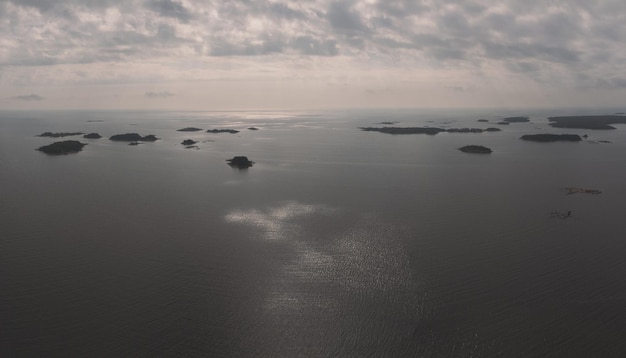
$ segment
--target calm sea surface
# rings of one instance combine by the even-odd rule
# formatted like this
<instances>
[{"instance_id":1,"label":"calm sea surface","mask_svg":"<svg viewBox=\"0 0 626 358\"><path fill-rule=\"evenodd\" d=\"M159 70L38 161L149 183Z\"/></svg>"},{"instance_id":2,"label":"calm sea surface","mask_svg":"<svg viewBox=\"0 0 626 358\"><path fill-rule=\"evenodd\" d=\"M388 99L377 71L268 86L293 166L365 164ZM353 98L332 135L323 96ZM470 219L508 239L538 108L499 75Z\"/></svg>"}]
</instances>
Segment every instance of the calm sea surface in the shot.
<instances>
[{"instance_id":1,"label":"calm sea surface","mask_svg":"<svg viewBox=\"0 0 626 358\"><path fill-rule=\"evenodd\" d=\"M620 109L586 111L556 110L445 111L399 110L312 112L0 112L0 356L10 357L50 356L355 357L626 357L626 243L624 210L626 203L626 125L612 131L552 129L546 119L549 115L606 114ZM381 121L396 121L396 126L499 127L503 131L483 134L392 135L359 131L358 126L382 126ZM35 137L44 132L100 132L102 139L67 138L89 143L79 154L51 157L34 149L61 139ZM581 143L532 143L519 140L520 135L539 133L589 134ZM161 140L134 146L107 140L110 135L131 132L157 135ZM224 160L244 154L257 163L248 170L232 169ZM468 144L487 145L495 151L490 155L465 154L455 149ZM496 126L499 117L528 114L533 122ZM239 129L239 134L175 131L187 127ZM566 194L565 186L603 190L601 195ZM185 149L180 143L185 139L198 140L197 149ZM550 216L553 211L573 213L567 220Z\"/></svg>"}]
</instances>

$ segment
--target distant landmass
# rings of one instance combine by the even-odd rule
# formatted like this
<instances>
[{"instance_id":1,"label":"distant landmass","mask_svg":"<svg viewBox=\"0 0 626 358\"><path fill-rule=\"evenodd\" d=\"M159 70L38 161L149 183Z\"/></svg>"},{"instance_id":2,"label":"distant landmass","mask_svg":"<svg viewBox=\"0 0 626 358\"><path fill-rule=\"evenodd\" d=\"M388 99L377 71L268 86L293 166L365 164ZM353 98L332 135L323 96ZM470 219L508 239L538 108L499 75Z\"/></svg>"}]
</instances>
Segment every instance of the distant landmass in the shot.
<instances>
[{"instance_id":1,"label":"distant landmass","mask_svg":"<svg viewBox=\"0 0 626 358\"><path fill-rule=\"evenodd\" d=\"M90 139L98 139L102 137L100 134L96 133L95 133L84 134L83 138Z\"/></svg>"},{"instance_id":2,"label":"distant landmass","mask_svg":"<svg viewBox=\"0 0 626 358\"><path fill-rule=\"evenodd\" d=\"M59 132L55 133L51 132L45 132L37 136L42 137L47 137L56 138L70 136L74 136L84 134L81 132Z\"/></svg>"},{"instance_id":3,"label":"distant landmass","mask_svg":"<svg viewBox=\"0 0 626 358\"><path fill-rule=\"evenodd\" d=\"M558 141L577 142L581 141L583 139L579 135L569 134L535 134L531 135L523 135L520 139L529 141L540 142L554 142Z\"/></svg>"},{"instance_id":4,"label":"distant landmass","mask_svg":"<svg viewBox=\"0 0 626 358\"><path fill-rule=\"evenodd\" d=\"M145 141L152 142L158 140L157 136L151 135L142 136L136 133L128 133L126 134L122 134L114 135L109 138L112 141L121 141L134 142Z\"/></svg>"},{"instance_id":5,"label":"distant landmass","mask_svg":"<svg viewBox=\"0 0 626 358\"><path fill-rule=\"evenodd\" d=\"M489 148L484 146L476 145L467 145L460 148L459 149L459 150L467 153L488 154L492 152L492 149Z\"/></svg>"},{"instance_id":6,"label":"distant landmass","mask_svg":"<svg viewBox=\"0 0 626 358\"><path fill-rule=\"evenodd\" d=\"M75 140L69 140L67 141L56 142L49 145L43 146L37 149L38 150L47 154L52 155L57 155L75 153L80 152L86 144Z\"/></svg>"},{"instance_id":7,"label":"distant landmass","mask_svg":"<svg viewBox=\"0 0 626 358\"><path fill-rule=\"evenodd\" d=\"M626 124L626 116L620 115L591 115L587 116L571 116L547 117L550 122L550 126L558 128L567 128L590 129L601 129L606 130L617 129L610 124Z\"/></svg>"},{"instance_id":8,"label":"distant landmass","mask_svg":"<svg viewBox=\"0 0 626 358\"><path fill-rule=\"evenodd\" d=\"M491 132L500 131L500 129L491 127L486 129L474 128L453 128L447 129L432 127L361 127L360 129L364 131L373 131L390 134L423 134L434 135L442 132L455 133L482 133L486 131Z\"/></svg>"}]
</instances>

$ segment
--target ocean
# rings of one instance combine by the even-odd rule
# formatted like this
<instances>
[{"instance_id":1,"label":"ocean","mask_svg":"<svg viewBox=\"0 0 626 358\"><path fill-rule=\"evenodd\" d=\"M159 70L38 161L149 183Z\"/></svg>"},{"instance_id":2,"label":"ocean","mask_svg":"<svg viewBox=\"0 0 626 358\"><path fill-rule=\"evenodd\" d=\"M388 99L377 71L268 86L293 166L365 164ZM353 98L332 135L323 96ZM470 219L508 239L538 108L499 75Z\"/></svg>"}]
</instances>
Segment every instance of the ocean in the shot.
<instances>
[{"instance_id":1,"label":"ocean","mask_svg":"<svg viewBox=\"0 0 626 358\"><path fill-rule=\"evenodd\" d=\"M555 129L549 126L547 117L556 115L611 114L624 109L361 110L307 111L0 111L0 355L7 357L55 356L318 357L619 357L626 355L626 245L623 212L626 195L626 125L616 125L616 130ZM398 135L362 131L358 128L391 126L380 122L394 122L393 127L501 128L501 132ZM52 157L34 149L64 139L77 139L87 144L80 153ZM586 140L576 143L536 143L519 140L520 135L542 133L587 134ZM135 146L107 140L110 135L133 132L156 135L160 140ZM37 137L45 132L99 132L101 139ZM247 170L232 169L225 160L243 154L256 163ZM470 144L489 146L494 152L486 155L462 153L458 148ZM494 124L506 116L529 116L530 123ZM598 189L602 194L567 194L566 187ZM240 133L205 133L213 128L236 129ZM183 139L197 140L196 149L181 146ZM181 133L176 129L194 126L205 130Z\"/></svg>"}]
</instances>

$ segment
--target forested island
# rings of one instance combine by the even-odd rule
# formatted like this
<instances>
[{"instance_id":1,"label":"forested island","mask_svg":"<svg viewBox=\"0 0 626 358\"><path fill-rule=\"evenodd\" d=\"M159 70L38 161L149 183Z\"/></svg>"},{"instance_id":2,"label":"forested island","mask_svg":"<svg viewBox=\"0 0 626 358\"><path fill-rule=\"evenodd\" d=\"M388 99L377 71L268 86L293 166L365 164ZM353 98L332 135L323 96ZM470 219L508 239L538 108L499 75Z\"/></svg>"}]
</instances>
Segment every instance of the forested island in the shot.
<instances>
[{"instance_id":1,"label":"forested island","mask_svg":"<svg viewBox=\"0 0 626 358\"><path fill-rule=\"evenodd\" d=\"M452 128L448 129L433 127L361 127L360 129L364 131L372 131L390 134L423 134L434 135L442 132L453 133L474 133L493 132L500 131L500 129L492 127L486 129L476 128Z\"/></svg>"},{"instance_id":2,"label":"forested island","mask_svg":"<svg viewBox=\"0 0 626 358\"><path fill-rule=\"evenodd\" d=\"M150 135L142 136L136 133L129 133L125 134L122 134L114 135L109 138L109 140L114 141L119 141L134 142L145 141L152 142L158 140L158 138L154 135Z\"/></svg>"},{"instance_id":3,"label":"forested island","mask_svg":"<svg viewBox=\"0 0 626 358\"><path fill-rule=\"evenodd\" d=\"M492 149L489 148L484 146L476 145L467 145L457 149L459 149L459 150L467 153L488 154L492 152Z\"/></svg>"},{"instance_id":4,"label":"forested island","mask_svg":"<svg viewBox=\"0 0 626 358\"><path fill-rule=\"evenodd\" d=\"M622 115L590 115L586 116L570 116L548 117L550 122L550 126L558 128L596 129L601 129L606 130L617 129L610 124L626 124L626 116Z\"/></svg>"},{"instance_id":5,"label":"forested island","mask_svg":"<svg viewBox=\"0 0 626 358\"><path fill-rule=\"evenodd\" d=\"M226 133L235 134L240 132L238 130L230 129L210 129L205 132L210 133Z\"/></svg>"},{"instance_id":6,"label":"forested island","mask_svg":"<svg viewBox=\"0 0 626 358\"><path fill-rule=\"evenodd\" d=\"M38 150L47 154L52 155L57 155L75 153L80 152L86 144L80 142L75 140L68 140L66 141L56 142L49 145L43 146L37 149Z\"/></svg>"},{"instance_id":7,"label":"forested island","mask_svg":"<svg viewBox=\"0 0 626 358\"><path fill-rule=\"evenodd\" d=\"M46 137L57 138L69 136L74 136L84 134L81 132L59 132L55 133L51 132L45 132L37 136L42 137Z\"/></svg>"},{"instance_id":8,"label":"forested island","mask_svg":"<svg viewBox=\"0 0 626 358\"><path fill-rule=\"evenodd\" d=\"M520 139L528 141L541 142L555 142L559 141L574 142L578 142L583 139L578 135L572 134L533 134L531 135L523 135Z\"/></svg>"}]
</instances>

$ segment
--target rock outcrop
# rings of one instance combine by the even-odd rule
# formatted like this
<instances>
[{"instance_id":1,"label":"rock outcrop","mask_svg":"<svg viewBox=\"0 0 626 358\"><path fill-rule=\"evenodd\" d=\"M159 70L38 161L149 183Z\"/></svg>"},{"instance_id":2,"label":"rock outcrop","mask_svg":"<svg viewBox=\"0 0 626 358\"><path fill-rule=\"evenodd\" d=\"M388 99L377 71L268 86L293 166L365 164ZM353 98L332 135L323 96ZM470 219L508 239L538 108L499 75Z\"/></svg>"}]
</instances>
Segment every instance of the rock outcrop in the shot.
<instances>
[{"instance_id":1,"label":"rock outcrop","mask_svg":"<svg viewBox=\"0 0 626 358\"><path fill-rule=\"evenodd\" d=\"M234 158L227 160L228 164L232 167L235 167L241 169L246 169L250 167L255 163L251 161L245 156L235 156Z\"/></svg>"}]
</instances>

